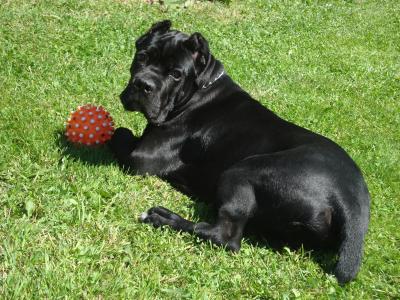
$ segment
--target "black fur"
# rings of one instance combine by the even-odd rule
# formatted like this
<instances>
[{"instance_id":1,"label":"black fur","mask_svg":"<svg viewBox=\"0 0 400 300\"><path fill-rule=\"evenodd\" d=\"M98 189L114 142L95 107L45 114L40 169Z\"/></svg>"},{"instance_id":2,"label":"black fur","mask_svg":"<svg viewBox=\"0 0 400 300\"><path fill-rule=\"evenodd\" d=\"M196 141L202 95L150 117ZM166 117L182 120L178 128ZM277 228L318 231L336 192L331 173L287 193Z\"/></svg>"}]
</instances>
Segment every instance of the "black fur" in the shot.
<instances>
[{"instance_id":1,"label":"black fur","mask_svg":"<svg viewBox=\"0 0 400 300\"><path fill-rule=\"evenodd\" d=\"M109 145L120 164L137 174L150 174L159 176L185 192L195 196L201 200L214 204L218 211L215 224L191 222L162 207L154 207L142 215L142 221L157 226L168 225L177 230L189 232L235 251L239 250L244 230L252 229L262 234L272 234L291 243L303 243L316 247L337 248L339 256L337 265L334 272L340 283L345 283L355 278L361 263L364 237L369 223L369 194L360 170L344 150L329 139L286 121L264 107L236 84L225 72L222 64L211 55L206 39L198 32L190 36L170 28L170 21L164 21L156 24L136 42L137 51L131 67L131 77L126 88L121 95L121 101L127 110L143 112L149 122L142 136L137 138L127 129L118 127Z\"/></svg>"}]
</instances>

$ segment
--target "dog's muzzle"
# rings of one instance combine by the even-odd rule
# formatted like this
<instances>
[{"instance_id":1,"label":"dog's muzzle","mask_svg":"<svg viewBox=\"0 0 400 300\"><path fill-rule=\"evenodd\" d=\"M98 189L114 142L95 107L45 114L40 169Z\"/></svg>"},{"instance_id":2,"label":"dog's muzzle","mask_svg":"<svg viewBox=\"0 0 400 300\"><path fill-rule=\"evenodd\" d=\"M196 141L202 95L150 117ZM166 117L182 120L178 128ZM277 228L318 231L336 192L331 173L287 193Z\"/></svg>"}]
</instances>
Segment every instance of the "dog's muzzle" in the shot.
<instances>
[{"instance_id":1,"label":"dog's muzzle","mask_svg":"<svg viewBox=\"0 0 400 300\"><path fill-rule=\"evenodd\" d=\"M131 84L128 84L128 85L123 91L120 95L120 99L122 104L123 104L124 109L128 111L138 111L139 109L138 101L134 99L139 99L134 96L136 96L132 88Z\"/></svg>"}]
</instances>

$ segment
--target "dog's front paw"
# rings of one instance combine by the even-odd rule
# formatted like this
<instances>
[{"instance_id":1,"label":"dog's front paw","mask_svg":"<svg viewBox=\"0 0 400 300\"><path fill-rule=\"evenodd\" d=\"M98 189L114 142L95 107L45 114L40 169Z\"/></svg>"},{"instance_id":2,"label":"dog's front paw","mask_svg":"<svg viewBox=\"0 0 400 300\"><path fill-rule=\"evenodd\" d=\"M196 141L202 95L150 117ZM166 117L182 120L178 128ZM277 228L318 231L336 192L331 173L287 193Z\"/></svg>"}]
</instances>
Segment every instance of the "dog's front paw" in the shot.
<instances>
[{"instance_id":1,"label":"dog's front paw","mask_svg":"<svg viewBox=\"0 0 400 300\"><path fill-rule=\"evenodd\" d=\"M138 140L129 129L122 127L118 127L115 131L111 139L107 144L110 149L117 158L119 157L123 157L128 155L132 152L135 147L137 140Z\"/></svg>"}]
</instances>

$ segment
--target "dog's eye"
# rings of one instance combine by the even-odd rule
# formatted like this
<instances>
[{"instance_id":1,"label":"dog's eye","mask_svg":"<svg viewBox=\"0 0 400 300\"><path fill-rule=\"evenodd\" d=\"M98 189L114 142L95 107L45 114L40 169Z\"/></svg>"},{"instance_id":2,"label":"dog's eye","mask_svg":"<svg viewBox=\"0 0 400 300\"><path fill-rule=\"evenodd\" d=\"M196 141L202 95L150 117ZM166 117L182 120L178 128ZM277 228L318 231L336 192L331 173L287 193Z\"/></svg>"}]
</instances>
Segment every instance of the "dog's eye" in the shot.
<instances>
[{"instance_id":1,"label":"dog's eye","mask_svg":"<svg viewBox=\"0 0 400 300\"><path fill-rule=\"evenodd\" d=\"M180 80L182 76L182 72L180 70L176 69L175 69L171 71L170 71L169 75L173 77L176 80Z\"/></svg>"},{"instance_id":2,"label":"dog's eye","mask_svg":"<svg viewBox=\"0 0 400 300\"><path fill-rule=\"evenodd\" d=\"M137 62L142 63L143 63L147 61L147 54L142 52L143 53L138 53L136 54L136 58Z\"/></svg>"}]
</instances>

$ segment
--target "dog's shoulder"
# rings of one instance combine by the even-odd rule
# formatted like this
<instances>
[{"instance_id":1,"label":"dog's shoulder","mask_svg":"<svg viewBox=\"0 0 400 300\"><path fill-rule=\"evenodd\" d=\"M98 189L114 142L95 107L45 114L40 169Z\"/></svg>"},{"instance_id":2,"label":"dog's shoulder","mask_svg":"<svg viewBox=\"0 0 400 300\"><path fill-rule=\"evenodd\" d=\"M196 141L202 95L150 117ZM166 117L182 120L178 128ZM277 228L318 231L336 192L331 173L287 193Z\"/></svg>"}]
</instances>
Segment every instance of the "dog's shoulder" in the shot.
<instances>
[{"instance_id":1,"label":"dog's shoulder","mask_svg":"<svg viewBox=\"0 0 400 300\"><path fill-rule=\"evenodd\" d=\"M213 95L214 98L203 105L198 107L189 113L186 121L186 125L195 137L200 136L208 140L213 136L217 136L224 139L229 136L239 138L238 135L246 135L259 132L261 135L265 135L267 127L272 123L276 124L285 121L281 119L274 113L265 107L243 90L235 87L229 88L224 87L218 92Z\"/></svg>"}]
</instances>

